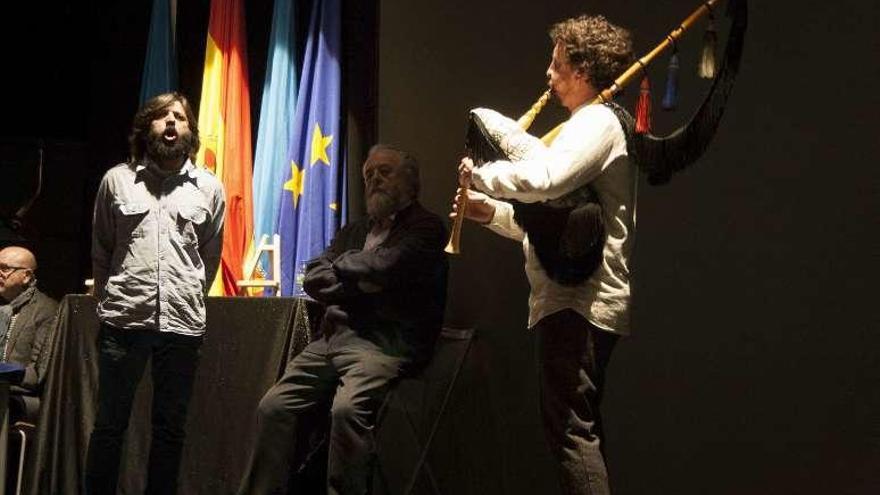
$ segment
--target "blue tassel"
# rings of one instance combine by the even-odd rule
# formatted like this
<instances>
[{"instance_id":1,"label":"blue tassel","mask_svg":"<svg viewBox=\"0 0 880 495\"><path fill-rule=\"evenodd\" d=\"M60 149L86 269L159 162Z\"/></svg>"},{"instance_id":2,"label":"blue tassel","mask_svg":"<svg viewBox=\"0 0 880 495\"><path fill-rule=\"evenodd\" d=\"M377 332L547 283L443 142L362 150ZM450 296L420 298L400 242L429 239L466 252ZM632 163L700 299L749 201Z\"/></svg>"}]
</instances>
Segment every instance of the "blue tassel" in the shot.
<instances>
[{"instance_id":1,"label":"blue tassel","mask_svg":"<svg viewBox=\"0 0 880 495\"><path fill-rule=\"evenodd\" d=\"M679 60L677 48L675 49L670 59L667 72L666 88L664 96L662 100L661 106L663 110L672 110L676 108L678 103L678 84Z\"/></svg>"}]
</instances>

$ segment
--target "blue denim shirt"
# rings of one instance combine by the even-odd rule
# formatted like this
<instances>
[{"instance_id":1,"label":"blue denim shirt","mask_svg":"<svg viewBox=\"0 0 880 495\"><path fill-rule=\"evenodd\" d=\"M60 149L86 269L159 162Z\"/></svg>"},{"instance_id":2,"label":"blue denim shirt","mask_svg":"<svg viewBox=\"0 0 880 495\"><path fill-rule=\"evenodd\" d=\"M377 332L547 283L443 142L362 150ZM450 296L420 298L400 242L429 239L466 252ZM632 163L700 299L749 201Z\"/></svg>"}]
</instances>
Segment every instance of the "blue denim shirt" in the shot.
<instances>
[{"instance_id":1,"label":"blue denim shirt","mask_svg":"<svg viewBox=\"0 0 880 495\"><path fill-rule=\"evenodd\" d=\"M205 298L218 268L221 254L225 199L221 182L206 169L195 166L188 160L177 173L163 175L156 165L146 161L133 164L120 164L110 169L102 179L95 202L92 249L93 273L100 321L118 328L155 330L186 335L203 335L205 327Z\"/></svg>"}]
</instances>

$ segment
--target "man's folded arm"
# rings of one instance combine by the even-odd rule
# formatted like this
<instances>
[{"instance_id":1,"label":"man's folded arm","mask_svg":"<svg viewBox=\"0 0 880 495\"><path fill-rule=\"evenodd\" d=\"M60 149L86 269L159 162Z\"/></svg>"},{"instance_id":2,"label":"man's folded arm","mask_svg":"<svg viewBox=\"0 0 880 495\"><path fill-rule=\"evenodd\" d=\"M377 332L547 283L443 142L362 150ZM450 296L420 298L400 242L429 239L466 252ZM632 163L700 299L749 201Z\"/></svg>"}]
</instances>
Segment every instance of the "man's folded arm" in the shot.
<instances>
[{"instance_id":1,"label":"man's folded arm","mask_svg":"<svg viewBox=\"0 0 880 495\"><path fill-rule=\"evenodd\" d=\"M403 239L399 242L389 246L381 246L373 250L363 251L348 251L339 256L333 263L337 276L346 283L351 282L372 285L382 290L399 287L410 280L417 280L434 272L443 255L442 249L445 242L445 228L438 218L427 218L409 227Z\"/></svg>"}]
</instances>

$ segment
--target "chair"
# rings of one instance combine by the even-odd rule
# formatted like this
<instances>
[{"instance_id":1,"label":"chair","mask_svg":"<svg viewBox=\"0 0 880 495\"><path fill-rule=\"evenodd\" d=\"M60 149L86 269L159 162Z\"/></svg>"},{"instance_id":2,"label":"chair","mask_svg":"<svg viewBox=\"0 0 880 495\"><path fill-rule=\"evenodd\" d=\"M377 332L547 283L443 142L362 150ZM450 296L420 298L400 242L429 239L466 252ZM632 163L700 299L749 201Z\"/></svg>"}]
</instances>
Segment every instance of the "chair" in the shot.
<instances>
[{"instance_id":1,"label":"chair","mask_svg":"<svg viewBox=\"0 0 880 495\"><path fill-rule=\"evenodd\" d=\"M434 495L442 493L427 458L434 438L447 410L457 381L471 347L474 332L473 328L461 329L443 328L432 360L422 372L416 376L402 379L387 395L379 411L377 421L377 465L374 478L374 493L411 495L422 475ZM395 448L381 448L385 445L393 445Z\"/></svg>"},{"instance_id":2,"label":"chair","mask_svg":"<svg viewBox=\"0 0 880 495\"><path fill-rule=\"evenodd\" d=\"M433 494L438 495L442 492L427 460L432 442L449 404L456 384L470 348L475 329L443 328L440 335L431 361L420 374L399 380L387 394L377 414L376 429L377 456L373 479L373 495L410 495L416 487L422 472L425 476ZM308 418L320 432L305 440L307 453L299 466L294 482L299 489L311 493L322 493L326 476L328 416ZM382 447L391 443L394 449ZM400 472L406 473L402 479Z\"/></svg>"},{"instance_id":3,"label":"chair","mask_svg":"<svg viewBox=\"0 0 880 495\"><path fill-rule=\"evenodd\" d=\"M0 362L0 495L4 495L7 481L7 442L9 430L9 391L10 385L21 383L25 373L25 367L20 364L8 362Z\"/></svg>"},{"instance_id":4,"label":"chair","mask_svg":"<svg viewBox=\"0 0 880 495\"><path fill-rule=\"evenodd\" d=\"M9 402L9 417L7 465L6 482L6 493L13 493L18 495L22 492L29 439L35 438L36 426L39 417L40 397L31 395L17 394L10 397Z\"/></svg>"},{"instance_id":5,"label":"chair","mask_svg":"<svg viewBox=\"0 0 880 495\"><path fill-rule=\"evenodd\" d=\"M29 436L36 430L36 425L26 421L17 421L10 427L10 442L18 441L18 447L17 466L15 480L15 495L20 495L22 492L23 477L26 455L28 440Z\"/></svg>"}]
</instances>

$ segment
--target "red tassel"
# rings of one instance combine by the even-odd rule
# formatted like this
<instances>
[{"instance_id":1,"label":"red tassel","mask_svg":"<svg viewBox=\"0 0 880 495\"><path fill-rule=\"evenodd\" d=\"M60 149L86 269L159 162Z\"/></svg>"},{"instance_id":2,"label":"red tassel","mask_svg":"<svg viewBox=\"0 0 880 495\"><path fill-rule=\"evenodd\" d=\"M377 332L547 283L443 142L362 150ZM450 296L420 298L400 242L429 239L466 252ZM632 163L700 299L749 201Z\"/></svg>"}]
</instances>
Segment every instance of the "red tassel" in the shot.
<instances>
[{"instance_id":1,"label":"red tassel","mask_svg":"<svg viewBox=\"0 0 880 495\"><path fill-rule=\"evenodd\" d=\"M650 85L647 75L642 80L640 86L640 92L638 102L636 108L636 119L635 132L640 134L649 133L651 130L651 108Z\"/></svg>"}]
</instances>

